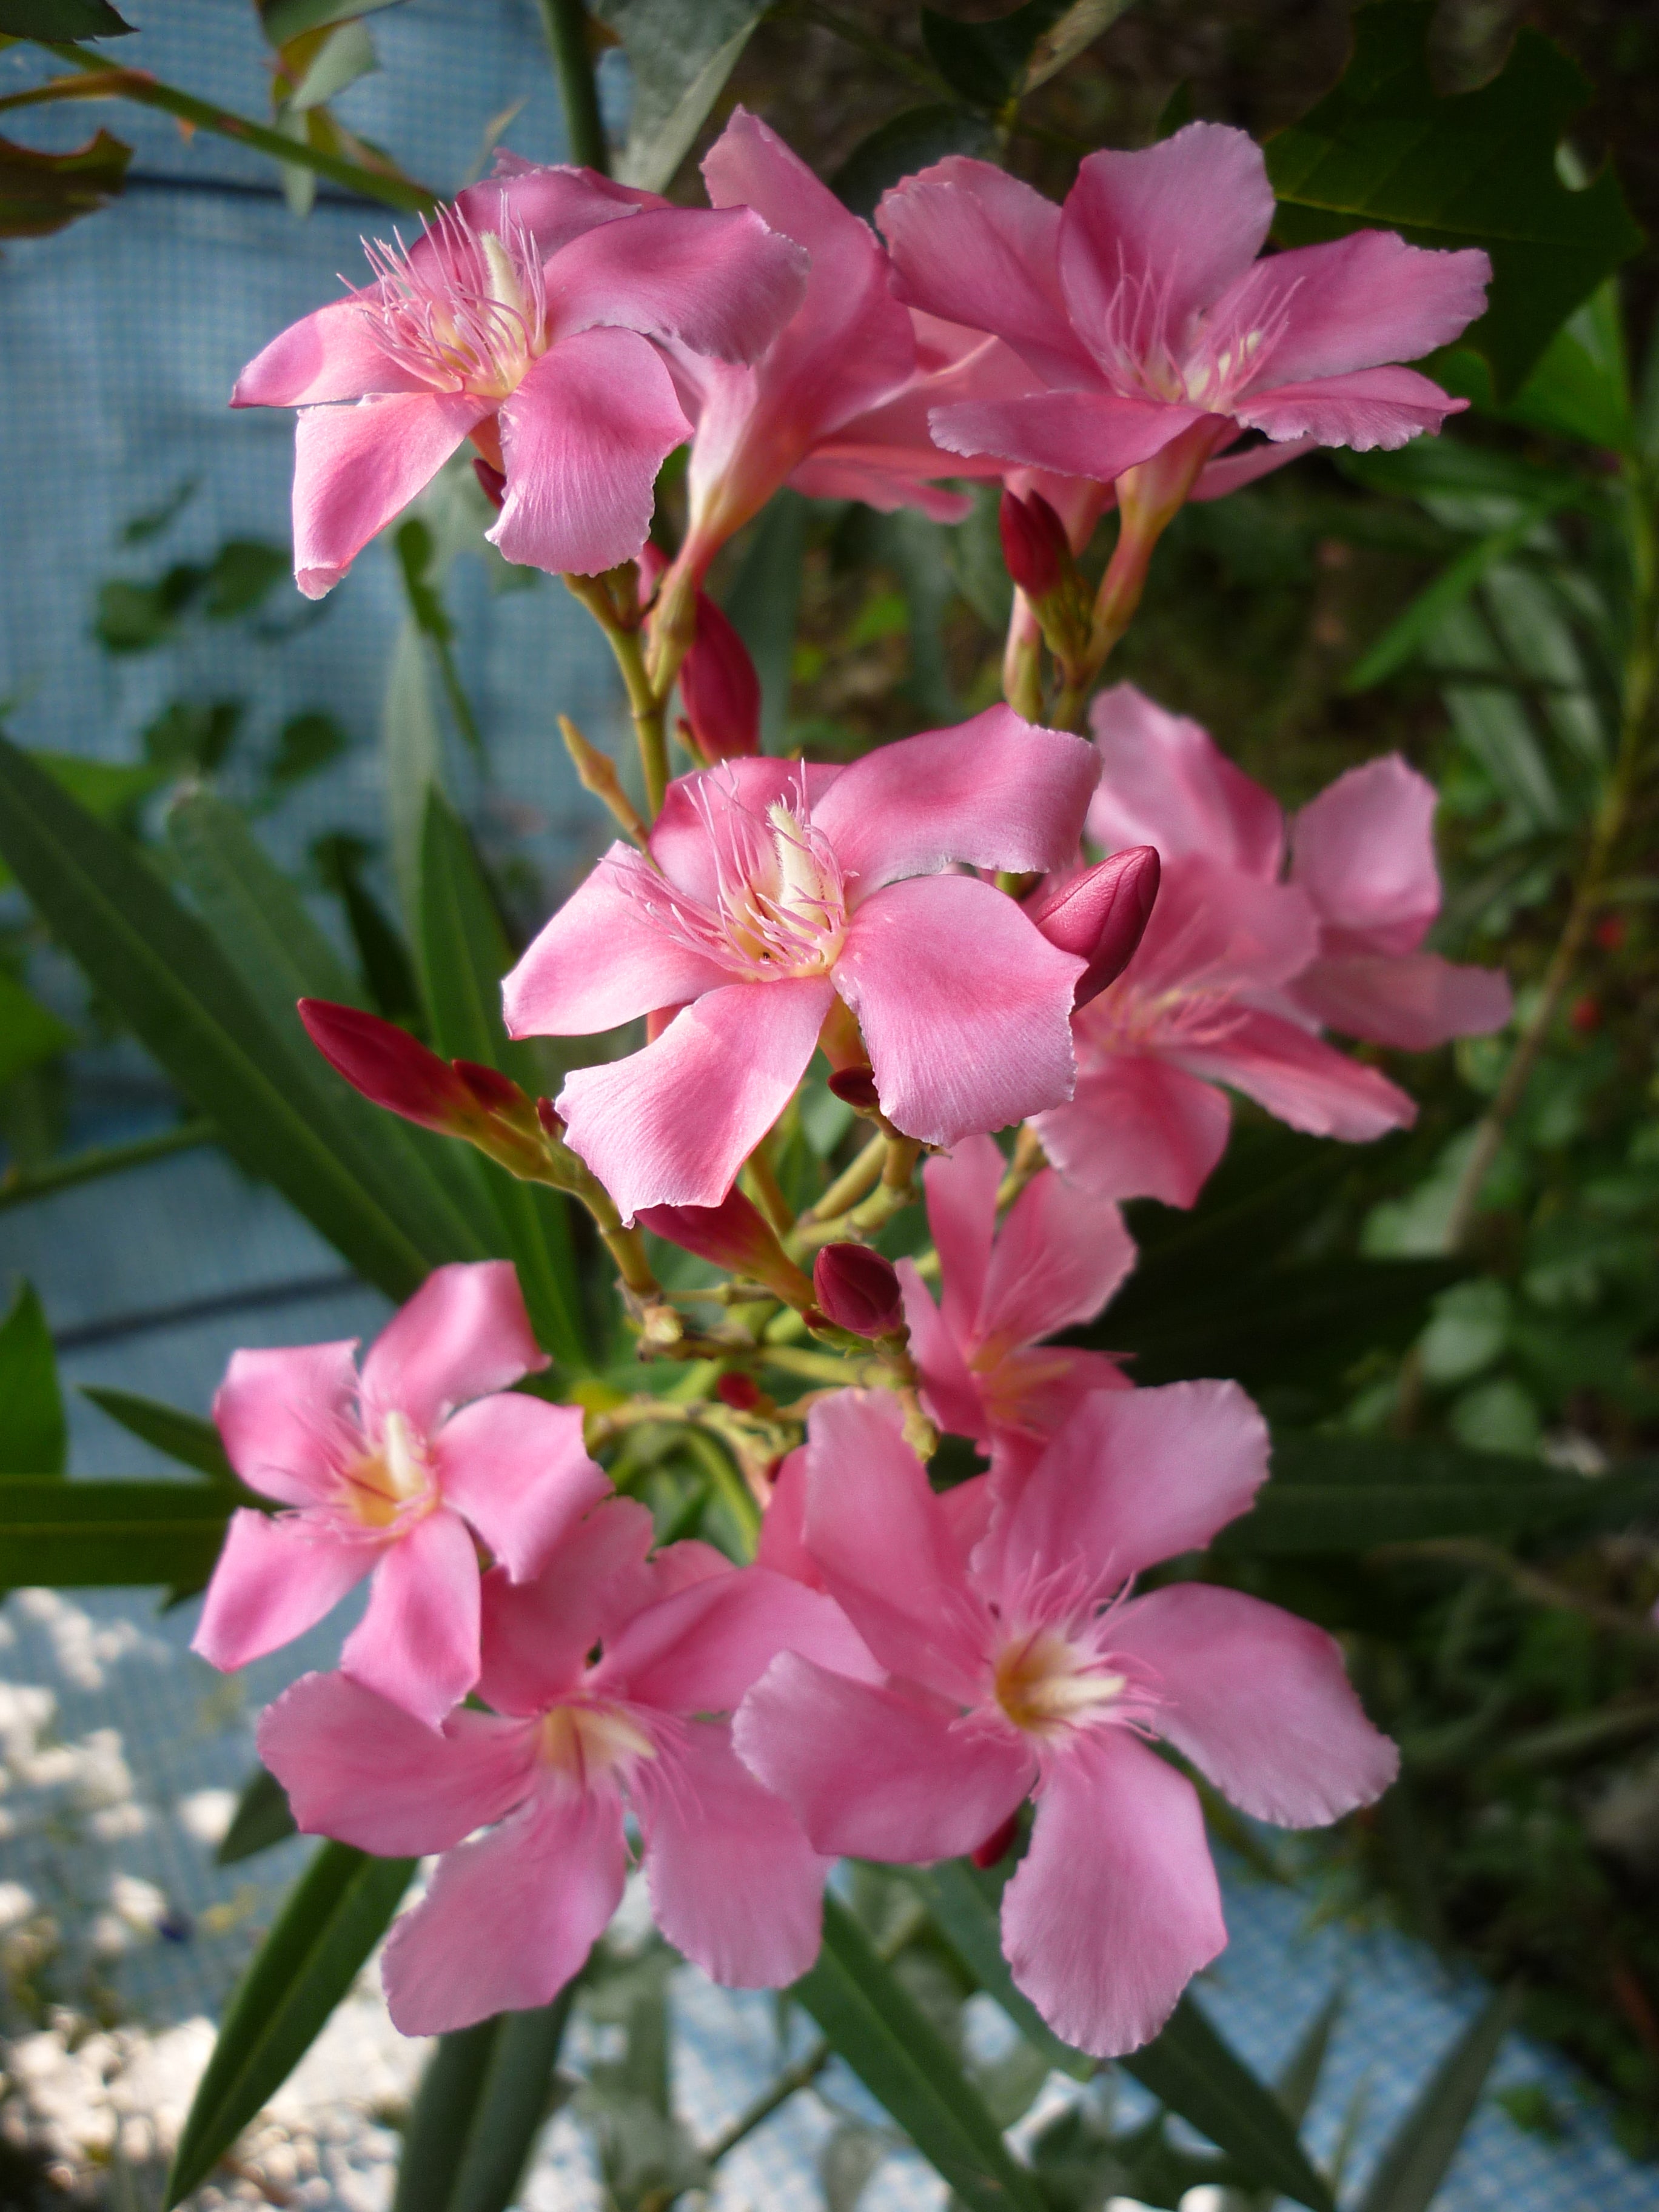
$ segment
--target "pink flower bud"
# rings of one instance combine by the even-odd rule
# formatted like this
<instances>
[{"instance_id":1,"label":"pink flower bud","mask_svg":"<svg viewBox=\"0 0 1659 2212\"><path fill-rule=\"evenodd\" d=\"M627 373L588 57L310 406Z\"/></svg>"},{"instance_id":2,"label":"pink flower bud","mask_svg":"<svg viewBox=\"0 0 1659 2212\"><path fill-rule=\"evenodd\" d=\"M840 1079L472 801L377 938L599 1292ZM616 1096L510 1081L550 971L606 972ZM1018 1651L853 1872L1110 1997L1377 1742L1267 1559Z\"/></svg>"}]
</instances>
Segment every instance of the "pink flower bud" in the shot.
<instances>
[{"instance_id":1,"label":"pink flower bud","mask_svg":"<svg viewBox=\"0 0 1659 2212\"><path fill-rule=\"evenodd\" d=\"M812 1288L803 1272L790 1261L769 1224L746 1197L734 1187L717 1206L660 1205L637 1208L636 1218L642 1227L719 1267L763 1285L797 1310L805 1310L812 1304Z\"/></svg>"},{"instance_id":2,"label":"pink flower bud","mask_svg":"<svg viewBox=\"0 0 1659 2212\"><path fill-rule=\"evenodd\" d=\"M1074 1006L1081 1007L1105 989L1123 970L1139 945L1153 908L1160 878L1160 856L1152 846L1138 846L1119 852L1100 864L1037 889L1024 909L1045 938L1060 949L1085 959L1088 963L1076 987Z\"/></svg>"},{"instance_id":3,"label":"pink flower bud","mask_svg":"<svg viewBox=\"0 0 1659 2212\"><path fill-rule=\"evenodd\" d=\"M1052 506L1039 494L1032 491L1025 500L1005 489L1000 506L1000 529L1007 571L1017 586L1034 602L1048 598L1073 566L1070 545L1064 525Z\"/></svg>"},{"instance_id":4,"label":"pink flower bud","mask_svg":"<svg viewBox=\"0 0 1659 2212\"><path fill-rule=\"evenodd\" d=\"M399 1027L358 1009L318 1000L301 999L297 1010L311 1041L337 1073L373 1103L418 1124L445 1133L455 1133L459 1123L476 1118L479 1109L465 1076Z\"/></svg>"},{"instance_id":5,"label":"pink flower bud","mask_svg":"<svg viewBox=\"0 0 1659 2212\"><path fill-rule=\"evenodd\" d=\"M759 752L761 688L752 660L738 631L707 593L698 592L695 639L678 672L681 700L695 744L705 763Z\"/></svg>"},{"instance_id":6,"label":"pink flower bud","mask_svg":"<svg viewBox=\"0 0 1659 2212\"><path fill-rule=\"evenodd\" d=\"M831 1323L861 1337L878 1338L895 1334L903 1324L903 1306L899 1280L891 1262L866 1245L848 1242L827 1244L820 1249L814 1262L813 1285L821 1310Z\"/></svg>"}]
</instances>

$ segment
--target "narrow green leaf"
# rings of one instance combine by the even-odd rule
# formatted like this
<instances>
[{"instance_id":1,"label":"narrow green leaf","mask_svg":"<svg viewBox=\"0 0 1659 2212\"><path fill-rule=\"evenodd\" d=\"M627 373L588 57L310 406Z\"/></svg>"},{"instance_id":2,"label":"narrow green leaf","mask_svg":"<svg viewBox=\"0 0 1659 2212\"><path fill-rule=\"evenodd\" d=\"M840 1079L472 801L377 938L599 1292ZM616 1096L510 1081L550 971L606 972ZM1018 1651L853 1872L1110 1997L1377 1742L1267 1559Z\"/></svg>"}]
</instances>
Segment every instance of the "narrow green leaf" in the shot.
<instances>
[{"instance_id":1,"label":"narrow green leaf","mask_svg":"<svg viewBox=\"0 0 1659 2212\"><path fill-rule=\"evenodd\" d=\"M73 1032L11 975L0 968L0 1087L33 1066L65 1051L76 1042Z\"/></svg>"},{"instance_id":2,"label":"narrow green leaf","mask_svg":"<svg viewBox=\"0 0 1659 2212\"><path fill-rule=\"evenodd\" d=\"M1091 2079L1099 2069L1099 2062L1072 2048L1054 2033L1027 1996L1015 1984L1003 1953L998 1909L981 1879L962 1860L939 1863L932 1867L898 1869L924 1900L932 1917L965 1966L1027 2039L1056 2067L1079 2080Z\"/></svg>"},{"instance_id":3,"label":"narrow green leaf","mask_svg":"<svg viewBox=\"0 0 1659 2212\"><path fill-rule=\"evenodd\" d=\"M1492 2064L1519 2010L1519 1992L1512 1987L1497 1992L1455 2045L1422 2089L1386 2148L1355 2212L1428 2212L1476 2107Z\"/></svg>"},{"instance_id":4,"label":"narrow green leaf","mask_svg":"<svg viewBox=\"0 0 1659 2212\"><path fill-rule=\"evenodd\" d=\"M0 848L46 922L106 999L121 1011L156 1059L217 1124L225 1146L250 1172L271 1181L365 1277L395 1298L408 1296L428 1272L424 1257L401 1225L376 1202L338 1158L331 1128L319 1128L290 1094L292 1061L222 953L137 856L7 740L0 737Z\"/></svg>"},{"instance_id":5,"label":"narrow green leaf","mask_svg":"<svg viewBox=\"0 0 1659 2212\"><path fill-rule=\"evenodd\" d=\"M1485 356L1461 344L1436 356L1425 365L1442 384L1482 410L1517 424L1615 451L1628 451L1639 441L1632 410L1618 283L1610 277L1559 328L1517 393L1506 405L1499 402Z\"/></svg>"},{"instance_id":6,"label":"narrow green leaf","mask_svg":"<svg viewBox=\"0 0 1659 2212\"><path fill-rule=\"evenodd\" d=\"M244 1787L229 1827L215 1852L216 1864L235 1864L288 1839L299 1832L281 1783L262 1766L258 1766Z\"/></svg>"},{"instance_id":7,"label":"narrow green leaf","mask_svg":"<svg viewBox=\"0 0 1659 2212\"><path fill-rule=\"evenodd\" d=\"M281 1914L231 1998L218 2039L182 2131L165 2192L167 2212L208 2177L241 2131L287 2079L349 1987L390 1921L415 1869L416 1860L377 1860L342 1844L325 1843L285 1901Z\"/></svg>"},{"instance_id":8,"label":"narrow green leaf","mask_svg":"<svg viewBox=\"0 0 1659 2212\"><path fill-rule=\"evenodd\" d=\"M0 0L0 34L29 39L64 40L130 35L134 30L106 0Z\"/></svg>"},{"instance_id":9,"label":"narrow green leaf","mask_svg":"<svg viewBox=\"0 0 1659 2212\"><path fill-rule=\"evenodd\" d=\"M52 1340L38 1295L27 1281L21 1283L9 1311L0 1326L0 1478L63 1476L67 1459L67 1428Z\"/></svg>"},{"instance_id":10,"label":"narrow green leaf","mask_svg":"<svg viewBox=\"0 0 1659 2212\"><path fill-rule=\"evenodd\" d=\"M140 1395L100 1386L82 1386L82 1394L129 1431L182 1464L191 1467L220 1484L234 1486L238 1480L227 1456L217 1429L212 1422Z\"/></svg>"},{"instance_id":11,"label":"narrow green leaf","mask_svg":"<svg viewBox=\"0 0 1659 2212\"><path fill-rule=\"evenodd\" d=\"M823 1948L817 1964L789 1992L814 2019L831 2045L972 2212L1042 2212L1046 2200L1033 2174L1012 2158L982 2100L936 2031L872 1948L854 1918L833 1896L825 1896Z\"/></svg>"},{"instance_id":12,"label":"narrow green leaf","mask_svg":"<svg viewBox=\"0 0 1659 2212\"><path fill-rule=\"evenodd\" d=\"M1528 509L1513 521L1471 544L1419 594L1370 647L1344 678L1342 690L1352 694L1374 686L1408 662L1489 573L1522 548L1537 526L1554 509L1553 503Z\"/></svg>"},{"instance_id":13,"label":"narrow green leaf","mask_svg":"<svg viewBox=\"0 0 1659 2212\"><path fill-rule=\"evenodd\" d=\"M441 2039L425 2072L404 2135L392 2212L505 2212L514 2200L540 2128L557 2099L555 2070L574 1992L573 1982L547 2007L492 2018Z\"/></svg>"},{"instance_id":14,"label":"narrow green leaf","mask_svg":"<svg viewBox=\"0 0 1659 2212\"><path fill-rule=\"evenodd\" d=\"M222 1487L204 1484L108 1480L13 1479L0 1482L0 1589L36 1584L57 1587L131 1587L161 1585L180 1590L201 1588L213 1570L234 1501Z\"/></svg>"},{"instance_id":15,"label":"narrow green leaf","mask_svg":"<svg viewBox=\"0 0 1659 2212\"><path fill-rule=\"evenodd\" d=\"M615 165L615 174L624 183L661 192L670 185L765 9L768 0L588 0L591 12L620 37L631 65L635 89L627 143Z\"/></svg>"}]
</instances>

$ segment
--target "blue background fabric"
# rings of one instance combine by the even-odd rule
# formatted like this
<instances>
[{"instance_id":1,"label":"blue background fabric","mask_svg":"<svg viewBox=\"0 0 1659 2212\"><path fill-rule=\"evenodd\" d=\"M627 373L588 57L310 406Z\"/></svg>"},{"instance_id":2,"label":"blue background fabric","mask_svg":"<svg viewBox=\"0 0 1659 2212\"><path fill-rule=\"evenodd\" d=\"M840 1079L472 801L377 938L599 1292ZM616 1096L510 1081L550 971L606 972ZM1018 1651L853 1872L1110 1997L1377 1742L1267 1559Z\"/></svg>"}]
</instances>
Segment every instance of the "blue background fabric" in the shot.
<instances>
[{"instance_id":1,"label":"blue background fabric","mask_svg":"<svg viewBox=\"0 0 1659 2212\"><path fill-rule=\"evenodd\" d=\"M160 653L118 661L88 641L98 582L208 555L226 536L285 537L291 428L286 414L227 410L235 371L268 337L360 269L358 235L386 233L392 216L321 195L307 222L292 218L263 160L152 112L125 106L25 111L11 127L35 145L71 146L101 120L136 147L131 185L113 208L52 240L10 244L0 265L1 690L22 743L108 760L134 759L143 726L167 697L249 694L264 729L307 707L327 707L356 739L349 754L267 819L272 848L290 865L320 827L381 828L380 700L402 605L387 553L372 548L315 622L284 591L274 620L296 633L281 642L198 623ZM219 2008L306 1844L218 1870L178 1811L195 1793L239 1787L252 1765L252 1721L264 1698L338 1649L338 1620L228 1686L186 1652L194 1607L159 1617L147 1594L14 1595L0 1615L0 1685L50 1691L49 1739L71 1744L113 1729L142 1816L123 1833L67 1841L20 1784L0 1825L0 1877L72 1905L101 1898L116 1868L153 1882L168 1900L169 1927L111 1968L124 2002L156 2027ZM75 1385L114 1384L204 1413L232 1348L374 1333L386 1309L280 1200L205 1151L0 1215L0 1297L19 1275L34 1282L59 1340L76 1474L177 1473L92 1408ZM1354 2181L1482 1993L1399 1937L1307 1928L1305 1900L1231 1873L1231 1947L1205 1985L1217 2020L1260 2066L1279 2064L1335 1983L1349 1992L1310 2135L1327 2152L1362 2087ZM602 738L620 734L619 702L602 645L556 584L492 593L481 562L462 560L451 581L465 675L489 738L494 786L464 785L482 836L514 842L536 862L550 899L598 839L551 726L562 707ZM532 0L411 0L371 20L384 68L339 99L341 116L445 191L477 171L486 127L521 99L505 142L532 158L560 158L562 130ZM1634 2212L1659 2205L1659 2175L1624 2160L1567 2065L1512 2037L1494 2084L1541 2083L1563 2124L1559 2142L1525 2132L1488 2099L1440 2200L1446 2212ZM264 114L266 56L245 0L125 0L141 32L118 57L244 112ZM770 2002L718 1993L689 1969L677 1983L678 2094L696 2133L707 2139L766 2084L777 2064ZM813 2164L832 2120L811 2096L797 2098L731 2162L718 2201L789 2206L818 2201ZM165 1115L165 1095L131 1048L86 1056L77 1141L131 1134ZM537 2208L595 2203L595 2183L572 2124L551 2129L522 2201ZM941 2204L942 2186L902 2153L884 2165L865 2201L876 2212ZM195 477L198 494L155 545L122 547L120 530ZM45 74L39 55L0 52L0 92ZM876 2117L850 2080L832 2072L823 2086L843 2113ZM353 2212L366 2200L343 2183L324 2203Z\"/></svg>"}]
</instances>

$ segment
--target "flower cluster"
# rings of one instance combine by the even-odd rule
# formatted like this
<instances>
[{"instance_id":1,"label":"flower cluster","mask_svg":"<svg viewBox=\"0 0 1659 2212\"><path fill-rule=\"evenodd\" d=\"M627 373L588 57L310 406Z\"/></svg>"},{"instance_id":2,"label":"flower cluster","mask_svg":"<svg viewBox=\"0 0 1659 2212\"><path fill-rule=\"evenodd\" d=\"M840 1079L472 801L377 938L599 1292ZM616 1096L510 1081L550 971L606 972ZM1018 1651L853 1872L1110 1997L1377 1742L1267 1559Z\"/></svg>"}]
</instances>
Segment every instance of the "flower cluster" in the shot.
<instances>
[{"instance_id":1,"label":"flower cluster","mask_svg":"<svg viewBox=\"0 0 1659 2212\"><path fill-rule=\"evenodd\" d=\"M259 1747L305 1829L437 1866L385 1954L393 2018L417 2034L547 2002L584 1964L639 1853L662 1931L719 1981L782 1987L811 1966L833 1859L1010 1861L1002 1928L1012 1976L1062 2037L1103 2057L1145 2042L1226 1938L1191 1765L1249 1816L1296 1826L1331 1821L1387 1787L1396 1757L1363 1716L1331 1638L1192 1570L1268 1474L1267 1427L1236 1382L1138 1388L1125 1362L1049 1339L1097 1318L1135 1262L1119 1200L1191 1204L1226 1143L1229 1085L1303 1130L1360 1140L1410 1120L1407 1095L1323 1031L1414 1051L1506 1020L1504 983L1422 949L1439 906L1430 787L1397 757L1353 769L1291 820L1199 730L1121 685L1083 710L1170 514L1320 444L1398 445L1458 404L1401 362L1452 338L1481 307L1483 256L1422 252L1381 233L1260 259L1273 204L1260 152L1240 132L1196 124L1145 153L1091 155L1062 210L987 163L951 158L889 192L874 230L848 212L764 125L739 110L703 164L711 208L687 210L581 171L501 161L413 243L371 249L372 283L278 337L242 376L237 402L299 406L295 566L313 594L470 439L504 555L564 574L616 651L640 738L645 813L578 732L572 755L623 831L505 978L504 1018L514 1036L588 1037L642 1023L634 1050L572 1071L550 1101L350 1008L301 1008L332 1066L378 1102L582 1203L614 1259L642 1355L695 1362L673 1395L557 1404L509 1264L440 1268L355 1368L350 1344L237 1353L215 1408L232 1465L274 1510L239 1511L204 1605L196 1649L232 1668L295 1638L369 1577L338 1671L304 1676L265 1713ZM999 478L1014 599L1006 703L839 766L761 757L755 672L705 588L714 555L779 488L958 516L964 476ZM757 1528L750 1559L658 1532L596 1459L633 1425L690 1423L746 1485ZM870 1138L805 1213L783 1196L771 1144L815 1061ZM659 464L689 440L686 526L672 556L647 544ZM876 1243L893 1214L924 1193L932 1248L893 1266ZM726 1276L672 1297L656 1280L647 1231ZM942 1430L979 1449L984 1468L946 1485L929 1466ZM1119 536L1097 593L1078 563L1110 505ZM667 708L678 682L689 772L669 778ZM762 1376L829 1383L781 1404Z\"/></svg>"}]
</instances>

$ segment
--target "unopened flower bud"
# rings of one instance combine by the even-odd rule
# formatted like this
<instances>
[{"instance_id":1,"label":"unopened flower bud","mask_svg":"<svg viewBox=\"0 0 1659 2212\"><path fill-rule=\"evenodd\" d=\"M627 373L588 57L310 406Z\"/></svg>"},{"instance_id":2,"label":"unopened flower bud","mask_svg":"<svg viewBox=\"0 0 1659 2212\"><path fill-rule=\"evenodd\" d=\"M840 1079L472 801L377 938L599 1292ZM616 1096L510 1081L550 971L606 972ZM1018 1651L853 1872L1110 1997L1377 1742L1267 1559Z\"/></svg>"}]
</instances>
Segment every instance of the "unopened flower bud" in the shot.
<instances>
[{"instance_id":1,"label":"unopened flower bud","mask_svg":"<svg viewBox=\"0 0 1659 2212\"><path fill-rule=\"evenodd\" d=\"M697 596L696 635L678 672L681 700L695 745L705 763L758 753L760 742L761 687L754 665L742 638L723 612L705 592Z\"/></svg>"},{"instance_id":2,"label":"unopened flower bud","mask_svg":"<svg viewBox=\"0 0 1659 2212\"><path fill-rule=\"evenodd\" d=\"M866 1245L844 1241L823 1246L815 1258L812 1282L821 1311L831 1323L856 1335L874 1339L895 1334L903 1325L903 1303L898 1277L890 1261Z\"/></svg>"},{"instance_id":3,"label":"unopened flower bud","mask_svg":"<svg viewBox=\"0 0 1659 2212\"><path fill-rule=\"evenodd\" d=\"M636 1220L646 1230L734 1274L760 1283L796 1310L805 1311L812 1305L812 1286L802 1271L789 1259L769 1224L746 1197L734 1188L717 1206L664 1205L638 1208Z\"/></svg>"},{"instance_id":4,"label":"unopened flower bud","mask_svg":"<svg viewBox=\"0 0 1659 2212\"><path fill-rule=\"evenodd\" d=\"M469 1141L516 1174L537 1174L545 1160L545 1146L537 1107L518 1085L493 1067L465 1060L447 1061L397 1025L354 1007L307 998L297 1002L300 1017L313 1042L331 1066L369 1101L434 1132Z\"/></svg>"},{"instance_id":5,"label":"unopened flower bud","mask_svg":"<svg viewBox=\"0 0 1659 2212\"><path fill-rule=\"evenodd\" d=\"M1071 571L1073 558L1066 529L1055 510L1039 493L1032 492L1024 499L1005 489L998 518L1006 568L1013 582L1034 602L1046 599Z\"/></svg>"},{"instance_id":6,"label":"unopened flower bud","mask_svg":"<svg viewBox=\"0 0 1659 2212\"><path fill-rule=\"evenodd\" d=\"M879 1102L872 1069L866 1064L836 1069L828 1077L828 1087L833 1095L860 1114L868 1115L878 1111Z\"/></svg>"},{"instance_id":7,"label":"unopened flower bud","mask_svg":"<svg viewBox=\"0 0 1659 2212\"><path fill-rule=\"evenodd\" d=\"M1097 865L1040 887L1025 903L1025 913L1050 943L1088 963L1075 988L1074 1006L1081 1007L1101 993L1123 971L1140 942L1153 908L1160 877L1160 859L1155 848L1141 846L1125 849Z\"/></svg>"},{"instance_id":8,"label":"unopened flower bud","mask_svg":"<svg viewBox=\"0 0 1659 2212\"><path fill-rule=\"evenodd\" d=\"M729 1370L720 1375L715 1384L715 1395L727 1407L740 1412L750 1412L762 1403L763 1395L751 1376L739 1371Z\"/></svg>"}]
</instances>

